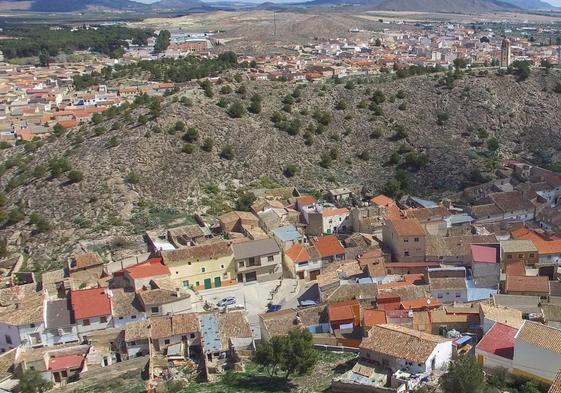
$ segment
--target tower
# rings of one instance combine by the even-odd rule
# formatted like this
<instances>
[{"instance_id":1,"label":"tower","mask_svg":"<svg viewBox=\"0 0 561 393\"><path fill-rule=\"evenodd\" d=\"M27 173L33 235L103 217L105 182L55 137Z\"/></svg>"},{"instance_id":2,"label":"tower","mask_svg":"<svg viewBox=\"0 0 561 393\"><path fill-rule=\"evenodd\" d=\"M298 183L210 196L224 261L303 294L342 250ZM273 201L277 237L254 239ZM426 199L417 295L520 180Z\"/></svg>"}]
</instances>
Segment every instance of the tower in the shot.
<instances>
[{"instance_id":1,"label":"tower","mask_svg":"<svg viewBox=\"0 0 561 393\"><path fill-rule=\"evenodd\" d=\"M501 48L500 67L504 68L508 67L511 63L511 44L510 40L505 38L502 42Z\"/></svg>"}]
</instances>

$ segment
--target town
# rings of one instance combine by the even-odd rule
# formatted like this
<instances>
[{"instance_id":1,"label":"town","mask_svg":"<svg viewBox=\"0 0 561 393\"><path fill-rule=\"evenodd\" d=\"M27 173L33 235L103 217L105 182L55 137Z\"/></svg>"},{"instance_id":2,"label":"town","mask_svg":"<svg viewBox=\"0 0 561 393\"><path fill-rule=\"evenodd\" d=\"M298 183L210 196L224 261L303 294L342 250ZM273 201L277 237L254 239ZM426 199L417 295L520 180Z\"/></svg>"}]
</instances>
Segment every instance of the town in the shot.
<instances>
[{"instance_id":1,"label":"town","mask_svg":"<svg viewBox=\"0 0 561 393\"><path fill-rule=\"evenodd\" d=\"M505 392L513 379L528 392L561 393L561 174L526 160L500 158L496 178L430 199L406 192L385 195L364 185L350 182L322 191L276 184L245 190L246 207L218 213L196 212L188 220L142 231L140 245L115 255L101 250L92 242L75 243L72 254L55 269L32 269L24 246L3 251L8 256L0 261L0 392L19 392L30 381L43 387L26 391L84 391L124 375L141 383L144 392L180 391L191 386L217 384L260 369L260 376L286 385L292 376L309 374L318 358L335 359L336 365L323 383L333 392L436 392L451 377L455 365L478 367ZM73 53L89 57L87 61L61 62L42 52L40 65L5 63L0 64L0 150L27 148L69 132L96 125L122 108L153 102L149 114L166 110L159 104L181 89L202 89L208 97L226 74L238 82L276 81L297 86L352 82L361 78L398 79L424 74L469 73L474 76L517 74L521 80L530 69L557 73L561 64L561 34L556 24L416 22L379 19L383 30L368 31L350 26L345 37L321 38L267 49L266 54L245 53L219 31L156 30L145 45L130 40L118 58L86 50ZM142 65L189 58L220 65L203 75L145 78L152 70ZM270 363L276 349L286 350L290 342L301 350L308 347L313 355L293 353L295 368ZM297 170L286 167L285 177L292 177ZM148 115L141 114L137 123L148 123ZM72 31L102 27L72 26ZM37 217L33 223L40 231L43 222ZM124 73L137 65L142 72ZM561 94L561 81L552 90Z\"/></svg>"}]
</instances>

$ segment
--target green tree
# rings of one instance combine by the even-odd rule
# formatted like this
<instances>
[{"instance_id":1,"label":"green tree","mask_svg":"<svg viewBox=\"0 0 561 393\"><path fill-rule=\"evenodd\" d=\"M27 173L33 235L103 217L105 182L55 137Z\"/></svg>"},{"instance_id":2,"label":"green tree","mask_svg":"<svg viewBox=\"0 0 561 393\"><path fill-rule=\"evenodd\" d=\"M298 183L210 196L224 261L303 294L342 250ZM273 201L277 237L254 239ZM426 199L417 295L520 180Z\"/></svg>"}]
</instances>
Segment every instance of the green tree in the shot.
<instances>
[{"instance_id":1,"label":"green tree","mask_svg":"<svg viewBox=\"0 0 561 393\"><path fill-rule=\"evenodd\" d=\"M39 53L39 63L41 67L49 67L50 61L50 56L48 51L44 49Z\"/></svg>"},{"instance_id":2,"label":"green tree","mask_svg":"<svg viewBox=\"0 0 561 393\"><path fill-rule=\"evenodd\" d=\"M25 218L25 214L19 209L18 208L14 208L9 211L7 218L7 223L8 225L12 225L16 224L20 222Z\"/></svg>"},{"instance_id":3,"label":"green tree","mask_svg":"<svg viewBox=\"0 0 561 393\"><path fill-rule=\"evenodd\" d=\"M171 33L167 30L161 30L158 35L156 39L154 47L154 51L155 53L159 53L163 52L169 47L170 43Z\"/></svg>"},{"instance_id":4,"label":"green tree","mask_svg":"<svg viewBox=\"0 0 561 393\"><path fill-rule=\"evenodd\" d=\"M447 373L443 375L440 381L440 385L444 392L445 393L479 393L484 391L485 385L485 377L482 368L472 356L462 355L455 361L454 361L449 364Z\"/></svg>"},{"instance_id":5,"label":"green tree","mask_svg":"<svg viewBox=\"0 0 561 393\"><path fill-rule=\"evenodd\" d=\"M250 211L251 205L255 202L256 198L256 197L253 193L249 192L244 192L240 194L236 200L235 204L236 206L236 210L243 211Z\"/></svg>"},{"instance_id":6,"label":"green tree","mask_svg":"<svg viewBox=\"0 0 561 393\"><path fill-rule=\"evenodd\" d=\"M35 225L36 228L38 232L42 233L47 232L51 229L50 225L46 219L38 213L35 212L30 215L30 223L34 225Z\"/></svg>"},{"instance_id":7,"label":"green tree","mask_svg":"<svg viewBox=\"0 0 561 393\"><path fill-rule=\"evenodd\" d=\"M289 379L291 375L303 375L309 372L313 368L317 361L317 353L313 347L313 342L311 333L307 330L303 329L293 329L285 336L275 336L269 341L259 345L253 357L254 362L268 371L271 376L276 375L279 371L284 373L285 381Z\"/></svg>"},{"instance_id":8,"label":"green tree","mask_svg":"<svg viewBox=\"0 0 561 393\"><path fill-rule=\"evenodd\" d=\"M194 151L194 145L190 143L185 143L182 148L182 152L186 153L187 154L192 154Z\"/></svg>"},{"instance_id":9,"label":"green tree","mask_svg":"<svg viewBox=\"0 0 561 393\"><path fill-rule=\"evenodd\" d=\"M92 123L96 125L102 122L103 120L103 116L99 113L94 113L91 119Z\"/></svg>"},{"instance_id":10,"label":"green tree","mask_svg":"<svg viewBox=\"0 0 561 393\"><path fill-rule=\"evenodd\" d=\"M488 139L487 144L488 149L491 151L495 151L499 149L499 144L498 140L494 137Z\"/></svg>"},{"instance_id":11,"label":"green tree","mask_svg":"<svg viewBox=\"0 0 561 393\"><path fill-rule=\"evenodd\" d=\"M201 149L206 152L210 152L212 150L214 143L213 139L211 138L205 138L205 139L202 145L201 144Z\"/></svg>"},{"instance_id":12,"label":"green tree","mask_svg":"<svg viewBox=\"0 0 561 393\"><path fill-rule=\"evenodd\" d=\"M41 393L45 392L49 390L53 387L53 383L44 379L38 371L34 369L27 369L23 374L20 379L18 386L19 390L23 393Z\"/></svg>"}]
</instances>

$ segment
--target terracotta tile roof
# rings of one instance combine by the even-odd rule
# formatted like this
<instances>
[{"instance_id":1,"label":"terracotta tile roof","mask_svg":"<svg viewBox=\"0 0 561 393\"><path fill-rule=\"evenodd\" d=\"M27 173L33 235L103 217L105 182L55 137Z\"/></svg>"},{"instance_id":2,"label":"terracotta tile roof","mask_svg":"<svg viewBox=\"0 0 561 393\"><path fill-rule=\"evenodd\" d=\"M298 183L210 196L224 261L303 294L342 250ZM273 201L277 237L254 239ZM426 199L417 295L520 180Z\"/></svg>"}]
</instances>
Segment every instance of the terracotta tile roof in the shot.
<instances>
[{"instance_id":1,"label":"terracotta tile roof","mask_svg":"<svg viewBox=\"0 0 561 393\"><path fill-rule=\"evenodd\" d=\"M396 204L395 200L382 194L376 196L371 199L371 203L379 206L383 206L387 207L392 205L396 205Z\"/></svg>"},{"instance_id":2,"label":"terracotta tile roof","mask_svg":"<svg viewBox=\"0 0 561 393\"><path fill-rule=\"evenodd\" d=\"M341 285L334 291L330 294L327 300L328 303L334 303L342 301L356 299L361 300L365 299L370 300L375 300L378 292L377 285L373 283L367 284L349 284Z\"/></svg>"},{"instance_id":3,"label":"terracotta tile roof","mask_svg":"<svg viewBox=\"0 0 561 393\"><path fill-rule=\"evenodd\" d=\"M369 327L373 327L371 326L386 324L387 322L386 313L384 310L368 309L363 311L364 326Z\"/></svg>"},{"instance_id":4,"label":"terracotta tile roof","mask_svg":"<svg viewBox=\"0 0 561 393\"><path fill-rule=\"evenodd\" d=\"M372 327L367 338L363 339L360 348L373 351L385 355L418 363L424 363L432 353L437 345L444 342L450 341L438 336L417 331L401 326L387 324L385 325L376 325Z\"/></svg>"},{"instance_id":5,"label":"terracotta tile roof","mask_svg":"<svg viewBox=\"0 0 561 393\"><path fill-rule=\"evenodd\" d=\"M48 363L48 370L53 372L58 371L70 369L77 369L82 368L85 361L85 354L68 354L49 358Z\"/></svg>"},{"instance_id":6,"label":"terracotta tile roof","mask_svg":"<svg viewBox=\"0 0 561 393\"><path fill-rule=\"evenodd\" d=\"M430 287L431 291L434 290L445 290L449 289L453 290L460 289L466 289L467 287L466 282L464 278L456 277L450 277L446 278L430 278Z\"/></svg>"},{"instance_id":7,"label":"terracotta tile roof","mask_svg":"<svg viewBox=\"0 0 561 393\"><path fill-rule=\"evenodd\" d=\"M356 311L360 312L359 309L359 302L355 299L336 303L328 304L328 310L329 320L332 322L337 321L341 321L353 319L358 317L355 312Z\"/></svg>"},{"instance_id":8,"label":"terracotta tile roof","mask_svg":"<svg viewBox=\"0 0 561 393\"><path fill-rule=\"evenodd\" d=\"M176 314L172 316L172 330L174 335L179 335L183 334L196 332L200 331L199 319L197 313L186 313L184 314Z\"/></svg>"},{"instance_id":9,"label":"terracotta tile roof","mask_svg":"<svg viewBox=\"0 0 561 393\"><path fill-rule=\"evenodd\" d=\"M79 320L89 318L103 316L108 316L112 314L111 309L111 302L106 292L106 288L91 288L93 289L78 290L70 292L71 305L75 320Z\"/></svg>"},{"instance_id":10,"label":"terracotta tile roof","mask_svg":"<svg viewBox=\"0 0 561 393\"><path fill-rule=\"evenodd\" d=\"M306 247L298 243L296 243L286 251L285 255L289 257L294 263L305 262L311 260L310 256L306 250Z\"/></svg>"},{"instance_id":11,"label":"terracotta tile roof","mask_svg":"<svg viewBox=\"0 0 561 393\"><path fill-rule=\"evenodd\" d=\"M150 320L143 320L141 321L128 322L125 326L125 341L129 342L137 340L146 339L150 336Z\"/></svg>"},{"instance_id":12,"label":"terracotta tile roof","mask_svg":"<svg viewBox=\"0 0 561 393\"><path fill-rule=\"evenodd\" d=\"M220 340L221 344L222 350L227 350L229 347L229 338L252 338L252 332L245 311L236 311L232 312L222 313L218 314Z\"/></svg>"},{"instance_id":13,"label":"terracotta tile roof","mask_svg":"<svg viewBox=\"0 0 561 393\"><path fill-rule=\"evenodd\" d=\"M335 235L326 235L328 236L323 236L314 241L313 245L321 257L326 257L344 254L345 252L344 248Z\"/></svg>"},{"instance_id":14,"label":"terracotta tile roof","mask_svg":"<svg viewBox=\"0 0 561 393\"><path fill-rule=\"evenodd\" d=\"M424 208L412 209L406 211L408 217L416 219L422 222L429 221L435 217L446 217L450 215L450 213L446 207L442 206L436 206L438 207Z\"/></svg>"},{"instance_id":15,"label":"terracotta tile roof","mask_svg":"<svg viewBox=\"0 0 561 393\"><path fill-rule=\"evenodd\" d=\"M321 215L324 217L339 216L348 215L349 213L349 209L345 208L330 208L322 210Z\"/></svg>"},{"instance_id":16,"label":"terracotta tile roof","mask_svg":"<svg viewBox=\"0 0 561 393\"><path fill-rule=\"evenodd\" d=\"M233 256L233 252L228 241L219 241L216 242L177 249L176 250L162 251L161 253L163 260L166 265L175 263L179 263L191 261L202 261L220 258L220 257Z\"/></svg>"},{"instance_id":17,"label":"terracotta tile roof","mask_svg":"<svg viewBox=\"0 0 561 393\"><path fill-rule=\"evenodd\" d=\"M561 369L560 369L555 378L553 382L548 391L548 393L561 393Z\"/></svg>"},{"instance_id":18,"label":"terracotta tile roof","mask_svg":"<svg viewBox=\"0 0 561 393\"><path fill-rule=\"evenodd\" d=\"M516 339L544 350L561 354L561 329L554 328L549 326L527 320L525 320L516 337Z\"/></svg>"},{"instance_id":19,"label":"terracotta tile roof","mask_svg":"<svg viewBox=\"0 0 561 393\"><path fill-rule=\"evenodd\" d=\"M140 302L137 300L135 292L126 292L121 288L111 289L112 294L111 298L112 312L113 317L126 317L139 314L142 312Z\"/></svg>"},{"instance_id":20,"label":"terracotta tile roof","mask_svg":"<svg viewBox=\"0 0 561 393\"><path fill-rule=\"evenodd\" d=\"M100 256L96 253L85 253L78 255L74 256L70 268L73 269L81 269L101 265L104 263Z\"/></svg>"},{"instance_id":21,"label":"terracotta tile roof","mask_svg":"<svg viewBox=\"0 0 561 393\"><path fill-rule=\"evenodd\" d=\"M43 297L39 294L34 294L24 298L16 303L6 307L0 308L0 322L13 326L28 325L32 323L37 324L43 322Z\"/></svg>"},{"instance_id":22,"label":"terracotta tile roof","mask_svg":"<svg viewBox=\"0 0 561 393\"><path fill-rule=\"evenodd\" d=\"M422 298L424 299L418 299L403 301L401 303L401 308L408 310L411 309L413 310L429 308L435 308L440 306L438 299L434 298L426 299Z\"/></svg>"},{"instance_id":23,"label":"terracotta tile roof","mask_svg":"<svg viewBox=\"0 0 561 393\"><path fill-rule=\"evenodd\" d=\"M470 245L472 259L474 262L485 263L497 263L498 259L498 248L490 246L484 245L474 244Z\"/></svg>"},{"instance_id":24,"label":"terracotta tile roof","mask_svg":"<svg viewBox=\"0 0 561 393\"><path fill-rule=\"evenodd\" d=\"M507 325L517 329L522 325L523 321L522 316L522 312L515 309L502 306L496 306L485 303L480 303L480 307L482 316L487 319Z\"/></svg>"},{"instance_id":25,"label":"terracotta tile roof","mask_svg":"<svg viewBox=\"0 0 561 393\"><path fill-rule=\"evenodd\" d=\"M526 274L526 270L525 265L523 261L517 261L513 262L507 262L505 265L505 271L508 276L525 276Z\"/></svg>"},{"instance_id":26,"label":"terracotta tile roof","mask_svg":"<svg viewBox=\"0 0 561 393\"><path fill-rule=\"evenodd\" d=\"M153 339L157 339L166 338L173 336L171 317L167 316L160 317L150 317L150 335Z\"/></svg>"},{"instance_id":27,"label":"terracotta tile roof","mask_svg":"<svg viewBox=\"0 0 561 393\"><path fill-rule=\"evenodd\" d=\"M413 285L417 285L424 284L425 282L425 275L421 273L416 273L418 274L407 274L403 275L403 277L404 281L409 283Z\"/></svg>"},{"instance_id":28,"label":"terracotta tile roof","mask_svg":"<svg viewBox=\"0 0 561 393\"><path fill-rule=\"evenodd\" d=\"M133 279L137 279L153 277L161 276L170 274L169 268L164 265L161 258L152 258L143 263L126 268L124 271L128 273Z\"/></svg>"},{"instance_id":29,"label":"terracotta tile roof","mask_svg":"<svg viewBox=\"0 0 561 393\"><path fill-rule=\"evenodd\" d=\"M529 292L538 293L549 294L549 281L548 277L544 276L517 276L507 275L505 288L505 292Z\"/></svg>"},{"instance_id":30,"label":"terracotta tile roof","mask_svg":"<svg viewBox=\"0 0 561 393\"><path fill-rule=\"evenodd\" d=\"M400 236L408 237L413 236L425 236L425 232L422 226L417 219L395 219L393 218L388 220L388 224L392 226L395 232Z\"/></svg>"},{"instance_id":31,"label":"terracotta tile roof","mask_svg":"<svg viewBox=\"0 0 561 393\"><path fill-rule=\"evenodd\" d=\"M177 301L183 298L186 298L190 296L188 293L180 293L178 297L177 291L173 291L166 289L150 289L138 292L138 295L142 302L145 306L154 305L158 305L165 304Z\"/></svg>"},{"instance_id":32,"label":"terracotta tile roof","mask_svg":"<svg viewBox=\"0 0 561 393\"><path fill-rule=\"evenodd\" d=\"M513 359L514 353L515 336L518 331L518 329L499 323L495 323L476 346L476 349L485 352L508 359Z\"/></svg>"},{"instance_id":33,"label":"terracotta tile roof","mask_svg":"<svg viewBox=\"0 0 561 393\"><path fill-rule=\"evenodd\" d=\"M469 257L471 254L471 245L476 244L480 244L497 243L496 235L471 235L449 236L448 237L435 235L431 235L426 237L426 254L428 258L451 257Z\"/></svg>"},{"instance_id":34,"label":"terracotta tile roof","mask_svg":"<svg viewBox=\"0 0 561 393\"><path fill-rule=\"evenodd\" d=\"M378 249L373 249L365 252L357 257L357 260L361 268L368 273L370 277L380 277L386 275L386 271L385 258L381 255L381 251Z\"/></svg>"},{"instance_id":35,"label":"terracotta tile roof","mask_svg":"<svg viewBox=\"0 0 561 393\"><path fill-rule=\"evenodd\" d=\"M540 255L557 254L561 254L561 240L549 240L541 236L537 233L526 228L520 228L511 232L512 237L516 239L522 239L531 240L537 248Z\"/></svg>"},{"instance_id":36,"label":"terracotta tile roof","mask_svg":"<svg viewBox=\"0 0 561 393\"><path fill-rule=\"evenodd\" d=\"M530 201L523 196L521 192L517 191L513 191L509 192L505 192L493 193L488 196L495 202L495 203L499 208L505 212L513 212L523 210L533 210L534 207Z\"/></svg>"}]
</instances>

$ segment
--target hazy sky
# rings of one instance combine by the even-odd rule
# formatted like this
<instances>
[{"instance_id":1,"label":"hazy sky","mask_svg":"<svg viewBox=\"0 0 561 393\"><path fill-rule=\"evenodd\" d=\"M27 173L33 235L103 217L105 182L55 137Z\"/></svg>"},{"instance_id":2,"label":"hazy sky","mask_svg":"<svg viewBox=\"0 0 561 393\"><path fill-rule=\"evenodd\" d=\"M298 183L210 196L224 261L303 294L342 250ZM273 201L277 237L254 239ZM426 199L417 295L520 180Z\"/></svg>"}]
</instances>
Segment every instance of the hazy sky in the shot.
<instances>
[{"instance_id":1,"label":"hazy sky","mask_svg":"<svg viewBox=\"0 0 561 393\"><path fill-rule=\"evenodd\" d=\"M561 7L561 0L542 0L553 5ZM278 3L293 2L296 0L270 0L270 1ZM133 0L143 3L153 3L159 0ZM261 3L265 1L266 0L244 0L244 2ZM211 3L214 0L210 0Z\"/></svg>"}]
</instances>

